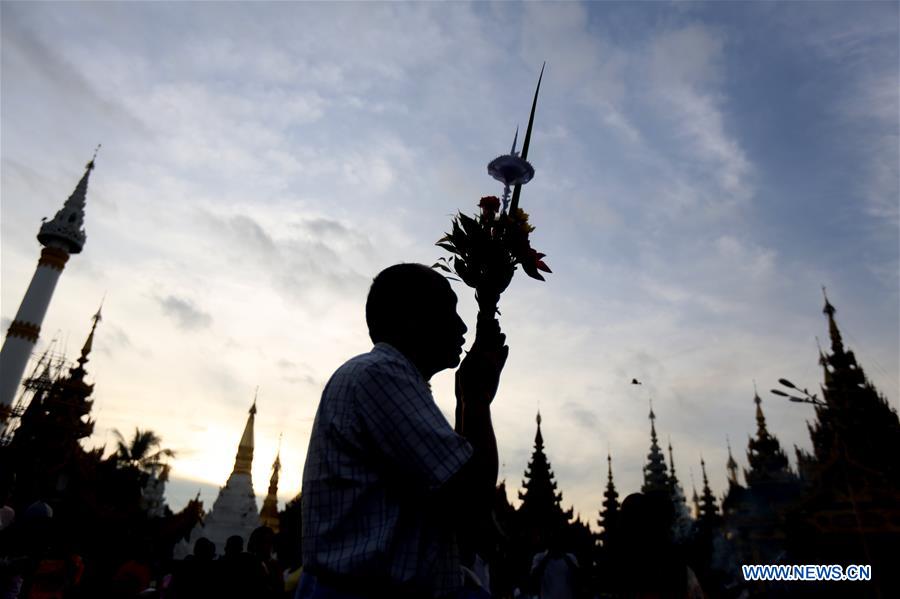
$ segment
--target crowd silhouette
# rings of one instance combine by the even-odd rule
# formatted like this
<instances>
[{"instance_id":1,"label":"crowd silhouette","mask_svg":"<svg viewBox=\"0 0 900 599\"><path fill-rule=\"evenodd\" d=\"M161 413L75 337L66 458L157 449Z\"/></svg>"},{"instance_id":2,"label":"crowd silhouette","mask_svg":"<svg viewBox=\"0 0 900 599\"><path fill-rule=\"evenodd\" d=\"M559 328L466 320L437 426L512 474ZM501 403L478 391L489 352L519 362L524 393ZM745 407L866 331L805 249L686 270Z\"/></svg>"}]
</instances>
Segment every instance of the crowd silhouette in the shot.
<instances>
[{"instance_id":1,"label":"crowd silhouette","mask_svg":"<svg viewBox=\"0 0 900 599\"><path fill-rule=\"evenodd\" d=\"M435 517L419 536L407 537L413 552L425 553L430 533L450 534L452 574L459 570L461 584L449 594L432 593L420 587L396 587L391 580L368 578L376 569L340 576L323 567L322 551L345 555L344 542L309 544L308 539L324 522L306 507L310 485L278 514L279 531L261 525L244 536L233 535L220 547L201 534L185 559L173 559L173 548L189 537L203 518L202 504L195 498L178 514L147 500L146 490L157 488L159 464L143 465L134 452L85 450L80 443L92 431L90 386L82 384L86 360L36 392L13 437L0 445L0 599L135 598L297 598L360 599L370 597L537 598L546 599L838 596L887 597L900 595L897 568L900 528L900 423L895 412L867 380L853 353L843 346L832 305L826 301L832 352L819 354L825 374L821 398L805 393L817 416L810 428L813 452L798 452L798 469L792 471L777 439L769 433L759 397L755 396L757 432L748 445L749 468L741 485L733 458L729 459L729 490L721 501L708 487L704 462L702 499L694 491L694 516L690 517L673 468L666 469L651 410L651 452L644 470L644 488L620 501L612 479L612 458L597 534L563 505L544 447L539 414L533 452L516 508L509 503L504 480L494 488L497 464L488 458L453 495L433 495L388 468L364 479L396 486L403 506L398 521L403 527L429 509ZM486 322L473 350L487 352L485 362L469 361L458 378L457 431L465 431L466 419L485 416L507 351L497 323ZM742 579L740 564L871 564L871 582L755 582ZM408 334L443 333L444 344L436 349L421 345L411 348L431 373L458 364L462 326L445 282L430 279L431 292L443 294L445 327L431 330L408 322ZM390 552L396 542L388 526L384 537L357 536L363 549L378 541ZM468 510L452 504L466 488L477 494ZM338 522L337 532L356 535L359 531L351 516ZM471 401L487 402L468 406L460 386L482 390ZM394 367L401 358L384 348L381 357ZM428 386L413 373L410 380L429 398ZM336 506L326 500L317 507L325 513ZM413 264L414 279L426 272ZM420 315L431 317L426 301Z\"/></svg>"}]
</instances>

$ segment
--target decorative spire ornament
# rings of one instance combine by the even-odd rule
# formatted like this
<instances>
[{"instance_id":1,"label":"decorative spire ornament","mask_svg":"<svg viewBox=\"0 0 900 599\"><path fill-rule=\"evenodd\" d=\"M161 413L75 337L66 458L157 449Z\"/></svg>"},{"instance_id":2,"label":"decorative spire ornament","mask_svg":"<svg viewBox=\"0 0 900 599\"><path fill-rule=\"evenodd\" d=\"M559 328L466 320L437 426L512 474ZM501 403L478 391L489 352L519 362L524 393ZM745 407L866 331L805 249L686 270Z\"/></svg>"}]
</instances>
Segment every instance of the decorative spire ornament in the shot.
<instances>
[{"instance_id":1,"label":"decorative spire ornament","mask_svg":"<svg viewBox=\"0 0 900 599\"><path fill-rule=\"evenodd\" d=\"M600 513L600 517L597 523L603 529L599 536L605 548L609 546L612 530L615 525L618 515L620 507L618 499L619 495L614 484L611 462L611 454L608 452L607 460L608 464L608 480L606 488L603 494L604 499Z\"/></svg>"},{"instance_id":2,"label":"decorative spire ornament","mask_svg":"<svg viewBox=\"0 0 900 599\"><path fill-rule=\"evenodd\" d=\"M483 197L479 203L481 213L473 218L459 212L452 222L452 230L435 244L453 254L450 258L442 257L432 266L456 275L467 285L474 288L479 309L476 335L494 320L500 296L507 288L518 264L532 279L545 280L539 271L549 273L550 269L543 261L544 255L531 248L529 237L534 228L528 221L528 214L519 208L521 187L534 177L534 168L527 160L540 86L544 67L542 67L534 97L530 116L520 156L515 151L518 135L517 129L510 153L492 160L488 166L488 174L504 184L503 201L494 196ZM513 188L511 200L508 205L509 191Z\"/></svg>"},{"instance_id":3,"label":"decorative spire ornament","mask_svg":"<svg viewBox=\"0 0 900 599\"><path fill-rule=\"evenodd\" d=\"M726 436L726 441L728 453L728 460L726 464L726 468L728 473L729 486L738 486L738 473L737 475L738 466L732 455L732 451L729 438Z\"/></svg>"},{"instance_id":4,"label":"decorative spire ornament","mask_svg":"<svg viewBox=\"0 0 900 599\"><path fill-rule=\"evenodd\" d=\"M652 407L652 401L651 399L649 417L651 424L651 444L650 451L647 456L647 463L644 467L644 482L641 489L642 493L655 492L662 492L668 494L670 487L665 458L658 444L657 434L655 428L655 421L656 417Z\"/></svg>"},{"instance_id":5,"label":"decorative spire ornament","mask_svg":"<svg viewBox=\"0 0 900 599\"><path fill-rule=\"evenodd\" d=\"M715 496L710 488L705 467L705 462L701 455L701 467L703 483L702 495L700 499L700 513L699 520L708 525L713 525L718 523L719 514Z\"/></svg>"},{"instance_id":6,"label":"decorative spire ornament","mask_svg":"<svg viewBox=\"0 0 900 599\"><path fill-rule=\"evenodd\" d=\"M267 495L260 511L260 525L270 527L275 533L279 533L280 524L280 520L277 507L277 496L279 477L281 466L280 458L281 436L280 434L278 448L272 468L272 473Z\"/></svg>"},{"instance_id":7,"label":"decorative spire ornament","mask_svg":"<svg viewBox=\"0 0 900 599\"><path fill-rule=\"evenodd\" d=\"M254 450L254 430L255 416L257 412L256 406L258 391L257 387L254 397L253 403L248 413L248 417L239 445L232 474L245 474L249 476L251 472Z\"/></svg>"}]
</instances>

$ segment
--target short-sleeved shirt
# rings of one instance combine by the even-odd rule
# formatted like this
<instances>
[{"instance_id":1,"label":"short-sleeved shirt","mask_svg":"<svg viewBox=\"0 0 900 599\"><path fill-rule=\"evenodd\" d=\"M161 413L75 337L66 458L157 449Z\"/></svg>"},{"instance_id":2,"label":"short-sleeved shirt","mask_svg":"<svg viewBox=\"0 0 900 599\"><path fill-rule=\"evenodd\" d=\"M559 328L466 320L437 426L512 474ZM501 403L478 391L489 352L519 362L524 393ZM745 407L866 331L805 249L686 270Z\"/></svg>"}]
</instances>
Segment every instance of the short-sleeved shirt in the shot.
<instances>
[{"instance_id":1,"label":"short-sleeved shirt","mask_svg":"<svg viewBox=\"0 0 900 599\"><path fill-rule=\"evenodd\" d=\"M433 400L430 388L418 369L399 351L387 343L378 343L370 352L351 359L336 371L324 389L314 422L303 476L302 499L302 553L305 570L354 580L416 589L438 596L456 591L463 583L454 531L446 513L440 513L429 496L443 485L472 457L471 445L454 431Z\"/></svg>"}]
</instances>

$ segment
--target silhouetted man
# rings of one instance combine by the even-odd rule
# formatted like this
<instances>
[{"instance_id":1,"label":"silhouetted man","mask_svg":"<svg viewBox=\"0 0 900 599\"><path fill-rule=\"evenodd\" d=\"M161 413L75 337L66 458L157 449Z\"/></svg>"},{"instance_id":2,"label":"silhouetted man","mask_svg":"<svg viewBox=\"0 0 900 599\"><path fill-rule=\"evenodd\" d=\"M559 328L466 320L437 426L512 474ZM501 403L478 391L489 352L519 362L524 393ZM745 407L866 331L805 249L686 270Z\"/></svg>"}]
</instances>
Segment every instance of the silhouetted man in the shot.
<instances>
[{"instance_id":1,"label":"silhouetted man","mask_svg":"<svg viewBox=\"0 0 900 599\"><path fill-rule=\"evenodd\" d=\"M483 326L456 376L457 399L461 407L457 432L453 430L433 400L428 382L436 372L459 365L467 328L456 312L457 299L445 277L420 264L400 264L385 269L373 281L366 304L366 318L374 349L347 362L336 371L324 389L313 427L303 478L302 506L304 574L296 597L315 599L319 597L446 597L459 591L463 583L455 532L468 522L479 520L491 507L497 476L497 450L489 410L508 351L498 324L493 320Z\"/></svg>"}]
</instances>

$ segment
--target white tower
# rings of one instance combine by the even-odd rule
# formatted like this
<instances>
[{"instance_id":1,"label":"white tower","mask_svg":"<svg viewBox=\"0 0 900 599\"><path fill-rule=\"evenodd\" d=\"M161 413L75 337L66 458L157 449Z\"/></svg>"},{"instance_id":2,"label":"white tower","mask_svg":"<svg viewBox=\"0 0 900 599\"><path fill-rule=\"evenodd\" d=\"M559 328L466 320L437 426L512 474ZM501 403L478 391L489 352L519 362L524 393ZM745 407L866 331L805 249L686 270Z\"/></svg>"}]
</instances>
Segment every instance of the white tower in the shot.
<instances>
[{"instance_id":1,"label":"white tower","mask_svg":"<svg viewBox=\"0 0 900 599\"><path fill-rule=\"evenodd\" d=\"M92 158L76 188L52 220L44 221L37 236L38 241L44 246L35 272L16 315L8 330L0 354L0 424L5 422L30 356L39 336L41 326L58 280L70 255L80 253L86 240L86 235L83 227L86 196L89 175L94 166L94 159Z\"/></svg>"}]
</instances>

